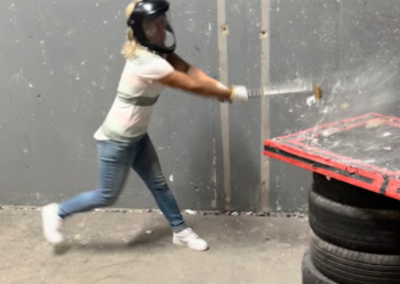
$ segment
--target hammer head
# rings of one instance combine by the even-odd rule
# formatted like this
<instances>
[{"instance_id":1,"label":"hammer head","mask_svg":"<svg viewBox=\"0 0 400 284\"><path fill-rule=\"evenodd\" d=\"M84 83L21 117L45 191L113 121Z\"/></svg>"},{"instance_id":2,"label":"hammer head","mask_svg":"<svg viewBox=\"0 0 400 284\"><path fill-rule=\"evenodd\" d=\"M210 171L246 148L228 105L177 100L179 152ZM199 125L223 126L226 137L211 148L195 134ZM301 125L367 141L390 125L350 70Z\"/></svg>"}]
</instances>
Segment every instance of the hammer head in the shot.
<instances>
[{"instance_id":1,"label":"hammer head","mask_svg":"<svg viewBox=\"0 0 400 284\"><path fill-rule=\"evenodd\" d=\"M322 92L321 87L317 86L315 88L315 98L317 101L322 99Z\"/></svg>"}]
</instances>

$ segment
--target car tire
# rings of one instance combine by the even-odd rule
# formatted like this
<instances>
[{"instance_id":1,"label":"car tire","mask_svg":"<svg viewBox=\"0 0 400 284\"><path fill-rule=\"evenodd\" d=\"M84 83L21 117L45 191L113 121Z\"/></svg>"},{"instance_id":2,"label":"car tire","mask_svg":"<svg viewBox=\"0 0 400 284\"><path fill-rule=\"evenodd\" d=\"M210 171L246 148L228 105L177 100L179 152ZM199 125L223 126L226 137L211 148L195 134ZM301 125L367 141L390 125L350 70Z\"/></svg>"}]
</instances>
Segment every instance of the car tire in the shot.
<instances>
[{"instance_id":1,"label":"car tire","mask_svg":"<svg viewBox=\"0 0 400 284\"><path fill-rule=\"evenodd\" d=\"M396 210L373 209L361 208L340 203L329 199L317 193L312 189L309 194L309 223L315 234L324 240L335 245L352 250L369 253L395 255L400 253L400 211Z\"/></svg>"},{"instance_id":2,"label":"car tire","mask_svg":"<svg viewBox=\"0 0 400 284\"><path fill-rule=\"evenodd\" d=\"M339 284L329 279L316 269L316 268L311 259L311 255L309 250L307 251L306 251L303 257L302 264L302 284Z\"/></svg>"},{"instance_id":3,"label":"car tire","mask_svg":"<svg viewBox=\"0 0 400 284\"><path fill-rule=\"evenodd\" d=\"M318 271L333 281L343 284L400 284L400 255L388 255L370 254L346 249L336 246L324 241L314 234L312 234L311 247L311 259Z\"/></svg>"}]
</instances>

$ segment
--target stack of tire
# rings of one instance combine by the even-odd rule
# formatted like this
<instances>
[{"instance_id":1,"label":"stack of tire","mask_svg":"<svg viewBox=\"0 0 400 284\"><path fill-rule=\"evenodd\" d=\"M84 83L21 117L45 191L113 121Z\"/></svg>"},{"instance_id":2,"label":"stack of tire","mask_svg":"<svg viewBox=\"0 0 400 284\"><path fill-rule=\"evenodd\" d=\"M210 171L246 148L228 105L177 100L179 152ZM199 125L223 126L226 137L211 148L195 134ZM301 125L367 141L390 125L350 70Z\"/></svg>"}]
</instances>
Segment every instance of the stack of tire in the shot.
<instances>
[{"instance_id":1,"label":"stack of tire","mask_svg":"<svg viewBox=\"0 0 400 284\"><path fill-rule=\"evenodd\" d=\"M312 232L310 249L305 252L302 264L303 284L400 284L400 202L396 200L335 180L328 180L324 175L314 174L314 182L309 194L309 220Z\"/></svg>"}]
</instances>

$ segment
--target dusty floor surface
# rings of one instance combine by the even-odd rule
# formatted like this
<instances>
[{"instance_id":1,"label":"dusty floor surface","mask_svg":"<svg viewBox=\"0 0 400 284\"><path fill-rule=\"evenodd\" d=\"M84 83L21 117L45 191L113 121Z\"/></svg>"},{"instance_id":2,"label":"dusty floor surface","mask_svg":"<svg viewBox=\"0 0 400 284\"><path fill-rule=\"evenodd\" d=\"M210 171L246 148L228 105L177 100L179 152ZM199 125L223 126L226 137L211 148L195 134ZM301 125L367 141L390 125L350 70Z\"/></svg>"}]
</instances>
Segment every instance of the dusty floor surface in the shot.
<instances>
[{"instance_id":1,"label":"dusty floor surface","mask_svg":"<svg viewBox=\"0 0 400 284\"><path fill-rule=\"evenodd\" d=\"M65 225L67 242L63 247L54 248L45 242L42 236L40 212L35 210L2 209L0 213L0 284L30 283L59 284L159 284L163 283L180 284L254 284L301 284L301 256L308 245L309 227L306 219L246 216L194 216L184 215L189 224L210 243L210 250L206 252L198 252L172 245L170 231L162 216L157 214L108 213L100 212L77 215L68 220Z\"/></svg>"}]
</instances>

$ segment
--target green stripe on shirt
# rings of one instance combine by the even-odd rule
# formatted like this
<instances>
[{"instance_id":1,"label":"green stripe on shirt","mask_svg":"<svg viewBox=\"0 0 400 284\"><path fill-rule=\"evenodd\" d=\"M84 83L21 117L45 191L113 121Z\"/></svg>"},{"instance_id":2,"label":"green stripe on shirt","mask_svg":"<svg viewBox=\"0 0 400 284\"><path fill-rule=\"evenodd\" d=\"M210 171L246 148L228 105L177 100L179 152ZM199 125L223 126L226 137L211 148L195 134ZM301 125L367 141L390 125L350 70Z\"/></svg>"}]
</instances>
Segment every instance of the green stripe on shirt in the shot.
<instances>
[{"instance_id":1,"label":"green stripe on shirt","mask_svg":"<svg viewBox=\"0 0 400 284\"><path fill-rule=\"evenodd\" d=\"M123 92L118 92L118 97L122 102L133 105L138 106L150 106L154 105L157 101L159 97L159 95L155 97L131 97L127 94L121 93Z\"/></svg>"}]
</instances>

